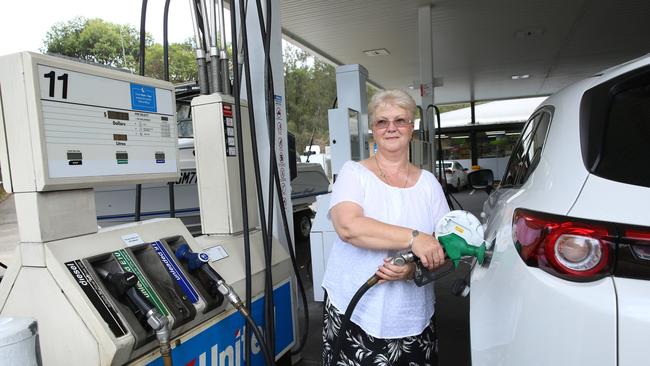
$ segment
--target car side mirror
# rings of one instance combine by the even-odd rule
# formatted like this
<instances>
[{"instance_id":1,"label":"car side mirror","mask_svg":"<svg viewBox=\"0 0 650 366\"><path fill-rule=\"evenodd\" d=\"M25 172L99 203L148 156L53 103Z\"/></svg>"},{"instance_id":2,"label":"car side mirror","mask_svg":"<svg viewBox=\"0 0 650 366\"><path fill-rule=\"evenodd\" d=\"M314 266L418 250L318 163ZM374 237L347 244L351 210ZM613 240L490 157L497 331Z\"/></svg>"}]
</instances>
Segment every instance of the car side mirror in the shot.
<instances>
[{"instance_id":1,"label":"car side mirror","mask_svg":"<svg viewBox=\"0 0 650 366\"><path fill-rule=\"evenodd\" d=\"M467 172L468 170L468 168L463 168L463 171Z\"/></svg>"},{"instance_id":2,"label":"car side mirror","mask_svg":"<svg viewBox=\"0 0 650 366\"><path fill-rule=\"evenodd\" d=\"M493 189L494 179L492 170L488 169L481 169L468 173L468 180L470 185L473 189L486 191L487 194L490 194Z\"/></svg>"}]
</instances>

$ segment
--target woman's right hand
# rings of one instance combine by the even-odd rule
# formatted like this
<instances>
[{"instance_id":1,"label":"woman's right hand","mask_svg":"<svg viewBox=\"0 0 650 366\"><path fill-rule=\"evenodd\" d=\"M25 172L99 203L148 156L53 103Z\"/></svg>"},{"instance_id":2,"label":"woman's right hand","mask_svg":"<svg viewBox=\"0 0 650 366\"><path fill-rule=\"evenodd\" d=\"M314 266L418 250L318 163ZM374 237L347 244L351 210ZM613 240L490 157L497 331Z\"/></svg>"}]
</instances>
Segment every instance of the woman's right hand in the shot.
<instances>
[{"instance_id":1,"label":"woman's right hand","mask_svg":"<svg viewBox=\"0 0 650 366\"><path fill-rule=\"evenodd\" d=\"M419 258L422 265L430 271L442 265L445 260L445 255L442 246L434 236L422 233L413 239L412 250L413 254Z\"/></svg>"}]
</instances>

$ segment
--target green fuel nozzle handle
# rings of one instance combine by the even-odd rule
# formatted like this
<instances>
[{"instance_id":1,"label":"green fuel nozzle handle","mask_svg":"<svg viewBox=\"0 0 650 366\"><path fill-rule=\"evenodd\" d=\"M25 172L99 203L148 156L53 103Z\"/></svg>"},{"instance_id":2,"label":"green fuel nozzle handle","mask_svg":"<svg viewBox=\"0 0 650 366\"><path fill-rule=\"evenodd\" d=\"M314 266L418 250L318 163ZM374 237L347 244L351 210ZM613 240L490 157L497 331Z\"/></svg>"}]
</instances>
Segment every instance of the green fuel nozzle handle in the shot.
<instances>
[{"instance_id":1,"label":"green fuel nozzle handle","mask_svg":"<svg viewBox=\"0 0 650 366\"><path fill-rule=\"evenodd\" d=\"M484 242L480 247L470 245L460 236L454 233L450 233L442 236L436 237L443 247L446 254L453 263L456 269L462 256L469 256L477 258L478 264L483 264L485 257L485 253L486 247Z\"/></svg>"}]
</instances>

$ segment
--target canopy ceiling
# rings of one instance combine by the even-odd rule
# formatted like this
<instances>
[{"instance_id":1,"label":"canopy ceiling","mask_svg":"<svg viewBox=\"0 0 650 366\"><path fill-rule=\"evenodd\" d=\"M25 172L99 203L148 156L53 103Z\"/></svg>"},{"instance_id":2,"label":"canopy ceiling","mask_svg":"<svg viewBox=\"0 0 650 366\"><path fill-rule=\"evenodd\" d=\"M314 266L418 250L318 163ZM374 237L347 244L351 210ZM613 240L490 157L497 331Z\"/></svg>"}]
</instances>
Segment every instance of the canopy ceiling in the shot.
<instances>
[{"instance_id":1,"label":"canopy ceiling","mask_svg":"<svg viewBox=\"0 0 650 366\"><path fill-rule=\"evenodd\" d=\"M283 32L286 38L337 64L362 64L369 72L369 80L383 88L417 88L419 84L418 37L418 7L432 4L433 67L435 78L442 78L443 86L435 88L435 103L441 104L474 100L489 100L548 95L577 80L619 63L644 55L650 51L650 1L645 0L393 0L281 0L281 15ZM391 54L384 56L367 56L363 51L384 48ZM513 75L530 75L513 81Z\"/></svg>"}]
</instances>

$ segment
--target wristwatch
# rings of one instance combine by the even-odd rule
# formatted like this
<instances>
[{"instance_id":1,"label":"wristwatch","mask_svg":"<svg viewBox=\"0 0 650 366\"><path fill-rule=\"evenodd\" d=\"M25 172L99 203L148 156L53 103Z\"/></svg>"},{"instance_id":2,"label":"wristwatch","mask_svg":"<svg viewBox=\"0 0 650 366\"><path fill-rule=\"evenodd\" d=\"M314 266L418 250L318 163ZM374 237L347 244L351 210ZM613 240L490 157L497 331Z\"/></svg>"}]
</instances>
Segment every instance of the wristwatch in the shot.
<instances>
[{"instance_id":1,"label":"wristwatch","mask_svg":"<svg viewBox=\"0 0 650 366\"><path fill-rule=\"evenodd\" d=\"M419 234L419 231L417 230L412 230L411 235L412 235L409 241L408 246L408 251L412 251L412 246L415 239Z\"/></svg>"}]
</instances>

